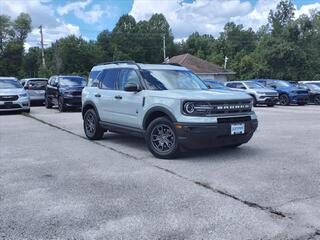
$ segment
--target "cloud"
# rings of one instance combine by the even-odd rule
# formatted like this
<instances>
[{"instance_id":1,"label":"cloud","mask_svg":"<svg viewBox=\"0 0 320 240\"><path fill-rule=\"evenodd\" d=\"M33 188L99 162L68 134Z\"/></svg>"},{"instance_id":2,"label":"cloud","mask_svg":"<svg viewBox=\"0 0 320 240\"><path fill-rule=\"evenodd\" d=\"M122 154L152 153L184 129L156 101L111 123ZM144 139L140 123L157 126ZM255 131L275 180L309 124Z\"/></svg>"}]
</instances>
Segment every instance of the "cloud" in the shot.
<instances>
[{"instance_id":1,"label":"cloud","mask_svg":"<svg viewBox=\"0 0 320 240\"><path fill-rule=\"evenodd\" d=\"M43 26L43 30L45 46L51 46L51 43L62 37L64 37L72 34L80 36L80 31L79 26L77 26L63 22L63 21L55 16L54 8L51 4L51 0L1 0L0 9L0 14L5 14L9 16L13 19L15 18L22 12L28 13L32 19L32 24L33 28L31 33L28 36L25 46L26 49L36 46L40 46L40 39L39 26L42 25Z\"/></svg>"},{"instance_id":2,"label":"cloud","mask_svg":"<svg viewBox=\"0 0 320 240\"><path fill-rule=\"evenodd\" d=\"M243 24L246 28L251 27L255 30L259 29L260 26L268 22L268 16L270 11L275 9L280 0L258 0L254 5L248 0L243 1L237 0L198 0L190 2L186 2L181 0L162 0L160 4L155 4L151 1L139 0L134 0L133 6L130 14L138 20L146 20L150 18L153 13L160 13L164 14L172 29L174 34L177 39L182 39L196 31L202 34L211 34L217 37L227 22L232 21L238 24ZM313 3L315 4L304 5L299 9L297 9L296 16L309 13L310 9L320 9L320 3Z\"/></svg>"},{"instance_id":3,"label":"cloud","mask_svg":"<svg viewBox=\"0 0 320 240\"><path fill-rule=\"evenodd\" d=\"M63 6L59 6L57 9L58 14L61 16L66 15L72 12L73 12L76 17L82 20L87 23L91 24L93 23L97 23L106 12L106 11L102 10L101 6L99 4L95 4L88 10L86 10L88 7L92 2L92 0L86 0L84 1L80 1L69 3Z\"/></svg>"}]
</instances>

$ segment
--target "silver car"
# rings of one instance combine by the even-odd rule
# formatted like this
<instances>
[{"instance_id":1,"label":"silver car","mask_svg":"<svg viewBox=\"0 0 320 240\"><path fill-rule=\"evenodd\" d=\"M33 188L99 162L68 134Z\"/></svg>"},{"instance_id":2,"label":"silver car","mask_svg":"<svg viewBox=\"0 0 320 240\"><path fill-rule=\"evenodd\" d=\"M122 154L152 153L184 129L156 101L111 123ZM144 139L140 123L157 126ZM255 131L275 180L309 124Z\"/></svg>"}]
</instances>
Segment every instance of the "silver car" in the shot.
<instances>
[{"instance_id":1,"label":"silver car","mask_svg":"<svg viewBox=\"0 0 320 240\"><path fill-rule=\"evenodd\" d=\"M10 77L0 77L0 111L17 111L30 112L30 100L29 95L18 80L16 78Z\"/></svg>"},{"instance_id":2,"label":"silver car","mask_svg":"<svg viewBox=\"0 0 320 240\"><path fill-rule=\"evenodd\" d=\"M44 78L30 78L26 79L21 79L20 81L24 88L28 93L29 94L31 103L38 102L36 103L41 103L43 104L45 100L45 91L48 81L48 79Z\"/></svg>"},{"instance_id":3,"label":"silver car","mask_svg":"<svg viewBox=\"0 0 320 240\"><path fill-rule=\"evenodd\" d=\"M245 92L253 97L253 102L254 106L258 105L259 104L264 104L270 107L274 106L278 101L279 95L277 91L268 88L256 82L252 81L233 81L225 84L226 86L235 90Z\"/></svg>"}]
</instances>

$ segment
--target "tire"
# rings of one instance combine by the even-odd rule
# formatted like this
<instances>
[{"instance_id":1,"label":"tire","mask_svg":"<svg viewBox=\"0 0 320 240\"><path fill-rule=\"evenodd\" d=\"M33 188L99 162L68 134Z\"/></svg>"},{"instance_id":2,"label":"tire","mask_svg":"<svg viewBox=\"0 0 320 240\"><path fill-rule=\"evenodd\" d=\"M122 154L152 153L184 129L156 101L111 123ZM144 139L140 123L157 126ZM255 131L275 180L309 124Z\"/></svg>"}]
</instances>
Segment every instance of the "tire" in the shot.
<instances>
[{"instance_id":1,"label":"tire","mask_svg":"<svg viewBox=\"0 0 320 240\"><path fill-rule=\"evenodd\" d=\"M316 105L320 105L320 95L316 95L314 98L314 102Z\"/></svg>"},{"instance_id":2,"label":"tire","mask_svg":"<svg viewBox=\"0 0 320 240\"><path fill-rule=\"evenodd\" d=\"M280 105L284 106L288 106L290 104L290 100L288 95L286 94L281 94L279 97L279 101Z\"/></svg>"},{"instance_id":3,"label":"tire","mask_svg":"<svg viewBox=\"0 0 320 240\"><path fill-rule=\"evenodd\" d=\"M298 103L299 106L303 106L307 104L308 103Z\"/></svg>"},{"instance_id":4,"label":"tire","mask_svg":"<svg viewBox=\"0 0 320 240\"><path fill-rule=\"evenodd\" d=\"M90 109L86 111L84 115L84 119L83 123L84 131L88 139L93 140L99 140L103 137L104 133L104 131L101 127L99 123L99 119L94 109Z\"/></svg>"},{"instance_id":5,"label":"tire","mask_svg":"<svg viewBox=\"0 0 320 240\"><path fill-rule=\"evenodd\" d=\"M65 112L66 110L66 108L64 104L64 100L63 97L59 96L58 99L58 108L60 112Z\"/></svg>"},{"instance_id":6,"label":"tire","mask_svg":"<svg viewBox=\"0 0 320 240\"><path fill-rule=\"evenodd\" d=\"M158 158L163 159L172 159L177 157L179 153L179 147L177 135L176 130L172 122L168 118L164 117L161 117L154 120L148 125L146 133L146 141L148 148L153 155Z\"/></svg>"},{"instance_id":7,"label":"tire","mask_svg":"<svg viewBox=\"0 0 320 240\"><path fill-rule=\"evenodd\" d=\"M49 100L47 96L45 96L45 106L47 109L51 109L53 105L52 104Z\"/></svg>"},{"instance_id":8,"label":"tire","mask_svg":"<svg viewBox=\"0 0 320 240\"><path fill-rule=\"evenodd\" d=\"M26 110L23 110L24 113L30 113L30 108Z\"/></svg>"},{"instance_id":9,"label":"tire","mask_svg":"<svg viewBox=\"0 0 320 240\"><path fill-rule=\"evenodd\" d=\"M273 104L267 104L268 107L274 107L275 104L271 103Z\"/></svg>"}]
</instances>

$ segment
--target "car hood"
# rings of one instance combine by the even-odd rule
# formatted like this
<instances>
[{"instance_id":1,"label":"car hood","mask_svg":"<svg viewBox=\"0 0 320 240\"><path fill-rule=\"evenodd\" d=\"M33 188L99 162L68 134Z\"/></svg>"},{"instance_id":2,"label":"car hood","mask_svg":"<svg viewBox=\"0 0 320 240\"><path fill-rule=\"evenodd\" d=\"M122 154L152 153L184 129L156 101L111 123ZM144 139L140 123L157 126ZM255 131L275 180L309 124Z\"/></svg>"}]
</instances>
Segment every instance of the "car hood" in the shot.
<instances>
[{"instance_id":1,"label":"car hood","mask_svg":"<svg viewBox=\"0 0 320 240\"><path fill-rule=\"evenodd\" d=\"M0 89L0 94L1 96L6 95L20 95L18 94L26 93L25 89L21 88L16 88L12 89Z\"/></svg>"},{"instance_id":2,"label":"car hood","mask_svg":"<svg viewBox=\"0 0 320 240\"><path fill-rule=\"evenodd\" d=\"M226 100L247 100L252 98L246 93L227 90L209 89L211 90L169 90L157 91L153 91L152 96L168 98L171 98L185 100L203 100L207 101Z\"/></svg>"}]
</instances>

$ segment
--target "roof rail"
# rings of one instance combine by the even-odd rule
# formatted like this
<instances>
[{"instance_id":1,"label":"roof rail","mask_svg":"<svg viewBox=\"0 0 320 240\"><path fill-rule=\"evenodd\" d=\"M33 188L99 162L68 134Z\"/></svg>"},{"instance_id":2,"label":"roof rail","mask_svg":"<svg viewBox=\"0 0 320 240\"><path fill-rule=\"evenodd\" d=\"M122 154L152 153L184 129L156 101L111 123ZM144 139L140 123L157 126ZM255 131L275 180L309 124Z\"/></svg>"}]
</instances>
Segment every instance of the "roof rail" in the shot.
<instances>
[{"instance_id":1,"label":"roof rail","mask_svg":"<svg viewBox=\"0 0 320 240\"><path fill-rule=\"evenodd\" d=\"M116 64L129 64L137 66L140 71L141 69L141 68L135 61L131 60L127 60L123 61L119 61L107 62L97 64L98 66L101 65Z\"/></svg>"},{"instance_id":2,"label":"roof rail","mask_svg":"<svg viewBox=\"0 0 320 240\"><path fill-rule=\"evenodd\" d=\"M183 66L181 64L177 63L170 63L164 62L162 64L168 65L179 66Z\"/></svg>"}]
</instances>

